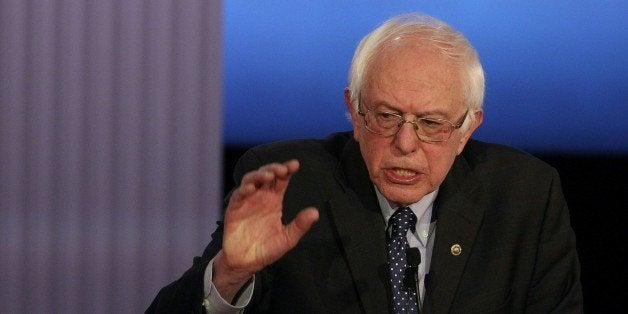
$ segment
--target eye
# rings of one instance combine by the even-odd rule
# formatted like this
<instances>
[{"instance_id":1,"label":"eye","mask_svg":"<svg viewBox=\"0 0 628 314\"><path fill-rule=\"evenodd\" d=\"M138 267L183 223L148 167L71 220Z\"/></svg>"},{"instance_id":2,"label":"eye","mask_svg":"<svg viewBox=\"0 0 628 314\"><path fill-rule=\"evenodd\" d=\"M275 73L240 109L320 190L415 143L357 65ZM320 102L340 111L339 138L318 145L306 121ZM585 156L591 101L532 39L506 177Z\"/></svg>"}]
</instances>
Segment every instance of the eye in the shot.
<instances>
[{"instance_id":1,"label":"eye","mask_svg":"<svg viewBox=\"0 0 628 314\"><path fill-rule=\"evenodd\" d=\"M378 111L377 114L378 119L383 120L381 121L393 120L397 120L399 119L399 115L396 114L391 112L382 112Z\"/></svg>"},{"instance_id":2,"label":"eye","mask_svg":"<svg viewBox=\"0 0 628 314\"><path fill-rule=\"evenodd\" d=\"M385 129L391 129L396 127L399 125L401 118L398 114L392 112L378 111L372 111L373 115L375 119L374 126Z\"/></svg>"},{"instance_id":3,"label":"eye","mask_svg":"<svg viewBox=\"0 0 628 314\"><path fill-rule=\"evenodd\" d=\"M423 118L425 119L420 119L420 122L421 126L427 128L436 130L441 128L445 126L445 125L442 121L431 119Z\"/></svg>"}]
</instances>

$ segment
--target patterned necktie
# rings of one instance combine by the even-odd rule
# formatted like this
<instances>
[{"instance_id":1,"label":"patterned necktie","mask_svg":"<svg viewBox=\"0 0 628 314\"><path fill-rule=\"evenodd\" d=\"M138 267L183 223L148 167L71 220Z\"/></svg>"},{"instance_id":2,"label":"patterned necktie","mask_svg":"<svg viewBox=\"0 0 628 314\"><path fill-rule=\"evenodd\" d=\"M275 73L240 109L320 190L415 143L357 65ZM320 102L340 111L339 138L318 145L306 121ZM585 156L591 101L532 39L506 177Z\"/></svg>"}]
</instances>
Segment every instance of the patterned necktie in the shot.
<instances>
[{"instance_id":1,"label":"patterned necktie","mask_svg":"<svg viewBox=\"0 0 628 314\"><path fill-rule=\"evenodd\" d=\"M408 230L415 230L417 219L415 215L409 207L401 207L390 218L388 224L388 260L390 273L393 302L393 312L397 314L402 313L418 313L418 308L415 289L410 289L410 291L404 287L404 278L408 264L406 258L406 248L408 247L407 234Z\"/></svg>"}]
</instances>

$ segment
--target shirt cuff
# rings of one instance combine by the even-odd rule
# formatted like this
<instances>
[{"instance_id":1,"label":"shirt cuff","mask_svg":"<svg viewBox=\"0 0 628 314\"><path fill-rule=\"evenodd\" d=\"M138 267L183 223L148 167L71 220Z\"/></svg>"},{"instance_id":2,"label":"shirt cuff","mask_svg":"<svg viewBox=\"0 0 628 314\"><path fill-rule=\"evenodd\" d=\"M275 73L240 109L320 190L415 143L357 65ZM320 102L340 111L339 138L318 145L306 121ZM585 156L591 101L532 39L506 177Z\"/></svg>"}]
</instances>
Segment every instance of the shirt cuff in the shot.
<instances>
[{"instance_id":1,"label":"shirt cuff","mask_svg":"<svg viewBox=\"0 0 628 314\"><path fill-rule=\"evenodd\" d=\"M253 292L255 276L241 289L245 289L239 295L235 301L235 305L230 304L228 301L224 300L215 286L212 281L213 275L213 266L214 258L209 263L205 271L204 278L204 293L205 297L203 300L203 305L207 313L241 313L250 302Z\"/></svg>"}]
</instances>

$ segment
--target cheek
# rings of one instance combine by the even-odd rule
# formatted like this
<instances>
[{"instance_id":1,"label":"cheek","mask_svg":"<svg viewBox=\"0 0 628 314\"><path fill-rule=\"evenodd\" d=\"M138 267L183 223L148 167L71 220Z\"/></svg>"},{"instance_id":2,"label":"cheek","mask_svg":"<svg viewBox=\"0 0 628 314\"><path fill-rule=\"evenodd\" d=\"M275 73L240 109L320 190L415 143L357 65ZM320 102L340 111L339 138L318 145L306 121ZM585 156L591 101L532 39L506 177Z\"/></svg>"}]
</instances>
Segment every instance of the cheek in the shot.
<instances>
[{"instance_id":1,"label":"cheek","mask_svg":"<svg viewBox=\"0 0 628 314\"><path fill-rule=\"evenodd\" d=\"M371 177L378 176L379 163L380 165L384 153L386 149L385 145L370 137L364 132L357 136L360 138L359 142L361 153L371 176Z\"/></svg>"},{"instance_id":2,"label":"cheek","mask_svg":"<svg viewBox=\"0 0 628 314\"><path fill-rule=\"evenodd\" d=\"M368 139L363 138L360 134L356 133L358 135L354 135L356 136L360 146L361 154L366 164L369 169L370 170L372 162L374 158L373 154L373 150L369 144Z\"/></svg>"},{"instance_id":3,"label":"cheek","mask_svg":"<svg viewBox=\"0 0 628 314\"><path fill-rule=\"evenodd\" d=\"M457 155L457 149L458 145L454 145L445 149L427 150L425 152L428 162L428 166L431 174L432 184L439 185L447 174Z\"/></svg>"},{"instance_id":4,"label":"cheek","mask_svg":"<svg viewBox=\"0 0 628 314\"><path fill-rule=\"evenodd\" d=\"M356 141L360 143L362 143L363 142L360 127L354 123L353 126L353 136Z\"/></svg>"},{"instance_id":5,"label":"cheek","mask_svg":"<svg viewBox=\"0 0 628 314\"><path fill-rule=\"evenodd\" d=\"M363 119L359 116L350 108L349 116L353 131L353 136L356 141L361 143L365 140L364 138L366 130L364 128L364 123Z\"/></svg>"}]
</instances>

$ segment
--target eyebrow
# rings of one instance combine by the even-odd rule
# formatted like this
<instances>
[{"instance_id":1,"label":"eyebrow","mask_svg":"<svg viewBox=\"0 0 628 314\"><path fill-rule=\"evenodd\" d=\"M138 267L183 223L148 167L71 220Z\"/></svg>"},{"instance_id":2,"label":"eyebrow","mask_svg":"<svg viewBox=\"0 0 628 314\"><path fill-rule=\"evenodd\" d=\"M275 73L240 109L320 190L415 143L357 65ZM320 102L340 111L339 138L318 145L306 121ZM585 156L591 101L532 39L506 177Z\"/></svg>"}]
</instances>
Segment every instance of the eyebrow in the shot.
<instances>
[{"instance_id":1,"label":"eyebrow","mask_svg":"<svg viewBox=\"0 0 628 314\"><path fill-rule=\"evenodd\" d=\"M374 107L371 109L382 110L390 110L399 113L403 114L408 113L401 110L395 105L382 100L383 101L378 101L374 102ZM426 111L421 113L411 113L420 118L428 117L432 117L434 116L446 119L448 118L446 113L441 110L434 110L430 111ZM380 108L384 106L386 108Z\"/></svg>"}]
</instances>

